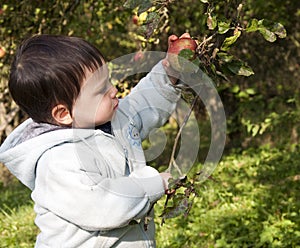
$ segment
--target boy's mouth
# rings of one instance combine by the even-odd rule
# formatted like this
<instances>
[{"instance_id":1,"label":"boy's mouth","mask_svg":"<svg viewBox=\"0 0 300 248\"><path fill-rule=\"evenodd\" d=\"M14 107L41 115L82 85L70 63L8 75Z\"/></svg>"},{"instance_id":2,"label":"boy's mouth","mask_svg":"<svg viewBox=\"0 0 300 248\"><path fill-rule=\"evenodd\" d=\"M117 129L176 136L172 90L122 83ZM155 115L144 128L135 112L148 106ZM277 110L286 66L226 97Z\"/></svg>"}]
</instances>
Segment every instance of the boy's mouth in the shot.
<instances>
[{"instance_id":1,"label":"boy's mouth","mask_svg":"<svg viewBox=\"0 0 300 248\"><path fill-rule=\"evenodd\" d=\"M119 100L117 98L117 101L113 109L115 110L115 108L116 110L119 104Z\"/></svg>"}]
</instances>

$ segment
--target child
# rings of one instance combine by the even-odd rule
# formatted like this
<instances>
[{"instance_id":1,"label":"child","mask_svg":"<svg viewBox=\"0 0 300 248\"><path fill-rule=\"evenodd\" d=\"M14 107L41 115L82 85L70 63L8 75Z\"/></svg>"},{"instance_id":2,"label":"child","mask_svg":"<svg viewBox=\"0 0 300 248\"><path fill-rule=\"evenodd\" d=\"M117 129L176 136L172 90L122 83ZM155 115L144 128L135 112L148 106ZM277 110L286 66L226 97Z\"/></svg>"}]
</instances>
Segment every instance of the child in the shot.
<instances>
[{"instance_id":1,"label":"child","mask_svg":"<svg viewBox=\"0 0 300 248\"><path fill-rule=\"evenodd\" d=\"M19 48L12 64L9 82L9 89L14 100L30 117L11 133L0 148L0 159L19 180L32 190L32 197L36 214L36 224L40 230L35 247L155 247L154 221L152 208L154 203L164 194L170 174L157 172L154 168L146 166L145 158L142 150L141 141L148 135L152 128L161 126L165 123L180 97L180 91L173 86L177 79L167 75L166 71L172 71L167 60L160 61L146 77L142 79L129 95L122 100L116 99L117 89L109 83L107 68L102 55L95 47L80 38L63 36L45 35L36 35L24 41ZM145 217L149 221L148 228L144 228ZM177 36L169 36L169 42L176 40Z\"/></svg>"}]
</instances>

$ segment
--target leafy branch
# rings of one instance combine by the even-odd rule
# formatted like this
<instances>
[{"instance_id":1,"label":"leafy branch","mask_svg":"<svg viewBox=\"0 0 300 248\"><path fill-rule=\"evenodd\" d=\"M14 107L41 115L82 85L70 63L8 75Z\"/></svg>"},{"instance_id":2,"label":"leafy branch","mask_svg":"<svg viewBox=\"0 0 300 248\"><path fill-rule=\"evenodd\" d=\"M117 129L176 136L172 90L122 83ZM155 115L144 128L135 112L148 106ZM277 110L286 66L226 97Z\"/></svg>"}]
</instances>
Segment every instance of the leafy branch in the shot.
<instances>
[{"instance_id":1,"label":"leafy branch","mask_svg":"<svg viewBox=\"0 0 300 248\"><path fill-rule=\"evenodd\" d=\"M193 35L198 42L196 52L198 67L216 82L230 82L230 77L235 76L241 76L248 77L254 74L253 69L241 58L236 57L231 51L235 46L242 36L255 32L260 33L265 40L269 42L275 42L277 39L286 38L286 30L282 24L264 19L259 20L255 18L250 18L244 14L246 6L242 3L235 1L235 5L231 2L224 3L224 8L225 16L218 16L215 6L220 6L219 1L213 0L201 0L201 2L206 8L206 25L207 31L203 34ZM202 171L193 174L189 173L189 177L184 174L175 160L175 155L181 134L197 104L199 97L193 95L193 99L191 103L190 108L183 121L179 129L175 138L169 164L169 168L175 169L181 177L170 180L163 211L161 215L163 224L166 219L175 217L181 215L187 216L193 204L194 198L198 196L196 184ZM155 1L147 0L127 0L125 4L127 8L133 8L139 17L139 32L144 37L144 41L150 41L154 35L164 32L169 24L168 7L175 1L167 0L159 0ZM214 180L211 176L207 175L207 178Z\"/></svg>"},{"instance_id":2,"label":"leafy branch","mask_svg":"<svg viewBox=\"0 0 300 248\"><path fill-rule=\"evenodd\" d=\"M199 42L197 53L200 62L200 68L213 78L218 81L222 80L229 81L228 76L250 76L255 73L248 64L240 58L237 58L229 52L236 42L245 34L255 32L259 32L267 42L273 42L280 38L286 38L286 31L284 27L281 23L269 21L265 19L259 20L255 18L248 19L242 15L245 7L241 2L232 7L228 2L227 7L229 14L225 18L219 17L215 13L215 6L218 2L211 0L201 0L202 4L207 5L206 15L207 15L206 23L208 31L203 37L196 37ZM139 33L144 37L143 41L156 40L152 38L155 34L164 32L169 24L168 7L175 1L169 0L127 0L125 6L134 10L140 16Z\"/></svg>"}]
</instances>

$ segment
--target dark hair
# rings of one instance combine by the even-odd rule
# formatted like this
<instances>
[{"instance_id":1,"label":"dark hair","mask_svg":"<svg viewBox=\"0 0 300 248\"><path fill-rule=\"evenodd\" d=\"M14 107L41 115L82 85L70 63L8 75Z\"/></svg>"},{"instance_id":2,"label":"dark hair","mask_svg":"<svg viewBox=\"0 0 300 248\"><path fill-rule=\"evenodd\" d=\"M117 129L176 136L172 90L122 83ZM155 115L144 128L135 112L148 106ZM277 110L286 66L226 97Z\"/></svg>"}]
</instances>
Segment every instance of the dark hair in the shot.
<instances>
[{"instance_id":1,"label":"dark hair","mask_svg":"<svg viewBox=\"0 0 300 248\"><path fill-rule=\"evenodd\" d=\"M93 71L103 65L103 57L99 50L81 38L56 35L35 35L24 41L20 46L17 51L11 67L9 82L9 89L12 97L17 104L36 122L52 122L51 110L57 103L65 104L71 112L74 103L79 94L81 85L85 77L85 73L86 69Z\"/></svg>"}]
</instances>

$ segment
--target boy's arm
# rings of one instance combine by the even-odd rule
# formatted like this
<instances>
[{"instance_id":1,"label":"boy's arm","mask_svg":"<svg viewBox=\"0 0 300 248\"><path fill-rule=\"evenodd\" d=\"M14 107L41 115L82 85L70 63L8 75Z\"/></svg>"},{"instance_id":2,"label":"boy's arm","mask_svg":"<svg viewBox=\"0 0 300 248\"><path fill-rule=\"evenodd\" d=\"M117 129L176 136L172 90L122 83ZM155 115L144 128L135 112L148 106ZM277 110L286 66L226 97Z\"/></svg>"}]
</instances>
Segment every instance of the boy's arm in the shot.
<instances>
[{"instance_id":1,"label":"boy's arm","mask_svg":"<svg viewBox=\"0 0 300 248\"><path fill-rule=\"evenodd\" d=\"M154 128L163 126L175 109L180 96L181 91L178 87L174 87L176 84L180 74L171 67L167 57L154 66L150 72L136 85L128 96L121 102L120 107L121 112L125 113L130 116L140 133L142 139L148 136L149 132ZM168 41L169 45L179 38L175 35L171 35ZM190 37L189 34L184 34L180 37Z\"/></svg>"},{"instance_id":2,"label":"boy's arm","mask_svg":"<svg viewBox=\"0 0 300 248\"><path fill-rule=\"evenodd\" d=\"M41 158L44 168L37 171L39 176L36 185L38 185L31 196L37 204L72 223L88 230L108 230L128 225L131 220L138 220L143 218L148 212L151 207L164 193L166 189L166 182L167 178L162 177L155 169L147 166L134 172L128 177L123 176L115 178L110 178L103 176L98 172L84 171L79 172L76 168L79 161L65 161L62 159L54 159L57 154L49 151ZM44 165L51 161L51 166Z\"/></svg>"},{"instance_id":3,"label":"boy's arm","mask_svg":"<svg viewBox=\"0 0 300 248\"><path fill-rule=\"evenodd\" d=\"M174 87L170 80L169 76L167 74L163 65L163 61L161 61L152 68L151 72L138 83L125 100L127 104L127 111L134 122L137 129L139 130L142 140L146 137L153 128L163 126L175 109L177 102L180 98L180 90Z\"/></svg>"}]
</instances>

